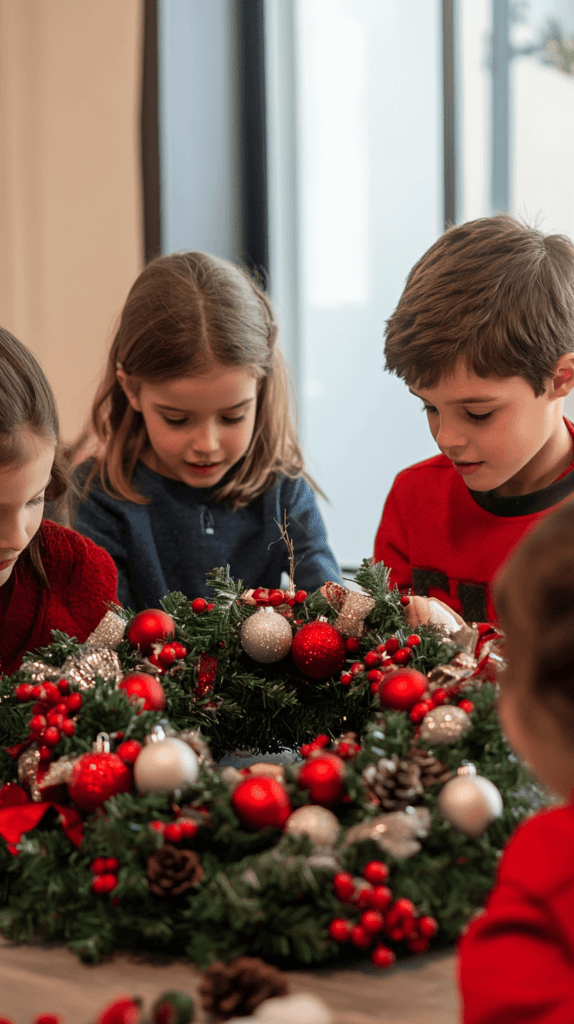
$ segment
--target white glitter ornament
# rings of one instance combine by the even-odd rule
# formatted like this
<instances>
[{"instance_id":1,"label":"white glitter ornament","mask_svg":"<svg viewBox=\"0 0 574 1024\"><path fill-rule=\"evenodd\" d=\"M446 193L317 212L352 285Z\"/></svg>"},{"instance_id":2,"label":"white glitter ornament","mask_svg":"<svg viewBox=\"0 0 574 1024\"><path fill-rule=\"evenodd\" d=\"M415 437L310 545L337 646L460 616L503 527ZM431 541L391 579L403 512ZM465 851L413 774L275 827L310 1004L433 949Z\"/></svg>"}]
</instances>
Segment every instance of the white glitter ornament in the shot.
<instances>
[{"instance_id":1,"label":"white glitter ornament","mask_svg":"<svg viewBox=\"0 0 574 1024\"><path fill-rule=\"evenodd\" d=\"M477 838L502 814L503 804L501 794L495 785L487 779L477 774L475 766L468 762L464 762L457 772L457 776L448 781L441 789L438 800L438 808L446 820L456 829L473 839Z\"/></svg>"},{"instance_id":2,"label":"white glitter ornament","mask_svg":"<svg viewBox=\"0 0 574 1024\"><path fill-rule=\"evenodd\" d=\"M143 794L151 792L165 791L172 793L185 790L197 780L199 772L199 761L196 754L187 743L172 737L165 738L165 734L161 726L156 726L147 743L138 755L134 765L134 781L139 792Z\"/></svg>"},{"instance_id":3,"label":"white glitter ornament","mask_svg":"<svg viewBox=\"0 0 574 1024\"><path fill-rule=\"evenodd\" d=\"M298 808L291 813L284 827L284 831L293 835L307 835L316 846L324 847L333 845L340 833L340 824L335 814L326 808L314 805L306 805Z\"/></svg>"},{"instance_id":4,"label":"white glitter ornament","mask_svg":"<svg viewBox=\"0 0 574 1024\"><path fill-rule=\"evenodd\" d=\"M334 1015L327 1005L318 997L309 993L299 993L297 994L271 998L263 1001L254 1011L253 1020L261 1024L334 1024L335 1020ZM240 1018L243 1023L247 1018Z\"/></svg>"},{"instance_id":5,"label":"white glitter ornament","mask_svg":"<svg viewBox=\"0 0 574 1024\"><path fill-rule=\"evenodd\" d=\"M286 619L270 607L261 609L246 619L241 628L241 644L246 653L257 662L267 664L279 661L285 657L290 650L293 634L290 626Z\"/></svg>"},{"instance_id":6,"label":"white glitter ornament","mask_svg":"<svg viewBox=\"0 0 574 1024\"><path fill-rule=\"evenodd\" d=\"M472 728L472 723L470 717L462 708L452 705L442 705L428 712L422 720L420 736L421 742L431 745L437 745L443 743L454 743L466 732Z\"/></svg>"}]
</instances>

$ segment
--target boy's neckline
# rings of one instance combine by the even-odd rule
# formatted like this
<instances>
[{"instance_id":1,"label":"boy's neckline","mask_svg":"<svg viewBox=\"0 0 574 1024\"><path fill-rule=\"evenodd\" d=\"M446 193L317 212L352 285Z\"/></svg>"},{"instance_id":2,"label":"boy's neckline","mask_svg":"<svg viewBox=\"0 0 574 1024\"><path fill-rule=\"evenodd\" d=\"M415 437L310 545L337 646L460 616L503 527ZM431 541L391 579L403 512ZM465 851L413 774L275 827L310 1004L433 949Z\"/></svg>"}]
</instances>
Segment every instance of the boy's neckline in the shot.
<instances>
[{"instance_id":1,"label":"boy's neckline","mask_svg":"<svg viewBox=\"0 0 574 1024\"><path fill-rule=\"evenodd\" d=\"M491 492L479 492L468 489L468 492L477 505L494 514L503 517L515 517L539 513L558 504L574 493L574 467L547 487L537 491L522 495L510 496L502 496Z\"/></svg>"}]
</instances>

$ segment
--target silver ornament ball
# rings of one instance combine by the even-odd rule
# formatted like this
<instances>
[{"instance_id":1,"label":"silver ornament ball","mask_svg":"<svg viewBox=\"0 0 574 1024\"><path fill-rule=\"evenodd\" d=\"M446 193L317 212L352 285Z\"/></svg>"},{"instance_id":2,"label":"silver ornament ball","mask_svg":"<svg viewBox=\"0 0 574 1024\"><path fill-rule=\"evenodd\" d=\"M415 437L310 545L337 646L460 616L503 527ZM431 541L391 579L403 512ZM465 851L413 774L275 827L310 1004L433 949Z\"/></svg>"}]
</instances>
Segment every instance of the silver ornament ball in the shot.
<instances>
[{"instance_id":1,"label":"silver ornament ball","mask_svg":"<svg viewBox=\"0 0 574 1024\"><path fill-rule=\"evenodd\" d=\"M134 764L134 778L137 789L142 794L152 792L165 791L173 793L177 790L184 791L197 780L199 772L199 762L196 753L183 741L172 737L148 743L141 751Z\"/></svg>"},{"instance_id":2,"label":"silver ornament ball","mask_svg":"<svg viewBox=\"0 0 574 1024\"><path fill-rule=\"evenodd\" d=\"M495 785L486 778L476 774L476 770L471 764L458 769L458 775L449 780L441 789L438 800L438 809L443 816L454 828L473 839L477 838L502 814L503 804L501 794Z\"/></svg>"},{"instance_id":3,"label":"silver ornament ball","mask_svg":"<svg viewBox=\"0 0 574 1024\"><path fill-rule=\"evenodd\" d=\"M292 630L286 619L272 608L264 608L251 615L243 624L241 630L241 644L246 653L257 662L264 664L269 664L279 661L285 657L290 649L292 641Z\"/></svg>"},{"instance_id":4,"label":"silver ornament ball","mask_svg":"<svg viewBox=\"0 0 574 1024\"><path fill-rule=\"evenodd\" d=\"M294 835L307 835L316 846L332 846L338 837L340 830L340 824L335 814L326 808L313 805L307 805L298 808L290 814L285 825L285 832Z\"/></svg>"},{"instance_id":5,"label":"silver ornament ball","mask_svg":"<svg viewBox=\"0 0 574 1024\"><path fill-rule=\"evenodd\" d=\"M442 705L428 712L422 720L420 738L422 742L431 745L437 745L443 743L454 743L466 732L471 729L472 723L468 714L459 706Z\"/></svg>"}]
</instances>

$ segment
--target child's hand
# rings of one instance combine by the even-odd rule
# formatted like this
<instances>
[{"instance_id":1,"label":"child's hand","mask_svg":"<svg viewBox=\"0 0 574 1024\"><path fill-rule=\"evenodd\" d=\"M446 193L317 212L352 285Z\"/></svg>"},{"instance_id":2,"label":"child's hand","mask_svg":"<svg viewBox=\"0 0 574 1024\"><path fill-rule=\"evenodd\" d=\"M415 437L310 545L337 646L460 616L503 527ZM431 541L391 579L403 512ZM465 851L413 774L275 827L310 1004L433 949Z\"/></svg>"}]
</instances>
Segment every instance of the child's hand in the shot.
<instances>
[{"instance_id":1,"label":"child's hand","mask_svg":"<svg viewBox=\"0 0 574 1024\"><path fill-rule=\"evenodd\" d=\"M454 619L455 628L461 628L464 624L464 620L451 608L443 602L435 598L429 598L413 594L410 598L409 604L404 607L404 612L407 623L411 628L415 628L419 625L445 625L450 628Z\"/></svg>"}]
</instances>

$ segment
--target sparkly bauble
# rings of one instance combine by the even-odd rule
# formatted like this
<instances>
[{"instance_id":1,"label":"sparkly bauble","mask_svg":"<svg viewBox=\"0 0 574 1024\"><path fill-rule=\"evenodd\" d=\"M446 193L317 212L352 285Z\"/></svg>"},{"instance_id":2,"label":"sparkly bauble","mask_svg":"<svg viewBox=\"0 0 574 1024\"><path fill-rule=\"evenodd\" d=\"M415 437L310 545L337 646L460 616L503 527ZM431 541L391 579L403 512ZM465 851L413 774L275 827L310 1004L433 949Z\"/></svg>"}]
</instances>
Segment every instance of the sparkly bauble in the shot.
<instances>
[{"instance_id":1,"label":"sparkly bauble","mask_svg":"<svg viewBox=\"0 0 574 1024\"><path fill-rule=\"evenodd\" d=\"M468 714L462 709L454 705L443 705L433 709L426 714L421 725L420 739L423 743L435 746L442 743L454 743L466 732L472 728L471 720Z\"/></svg>"},{"instance_id":2,"label":"sparkly bauble","mask_svg":"<svg viewBox=\"0 0 574 1024\"><path fill-rule=\"evenodd\" d=\"M503 804L501 794L495 785L487 779L477 774L474 766L469 765L458 770L457 776L449 780L441 789L438 800L438 809L452 826L472 839L476 839L502 814Z\"/></svg>"},{"instance_id":3,"label":"sparkly bauble","mask_svg":"<svg viewBox=\"0 0 574 1024\"><path fill-rule=\"evenodd\" d=\"M431 813L427 807L410 807L403 811L396 811L374 817L363 821L349 829L344 839L343 846L348 846L368 840L372 840L385 852L398 859L405 859L418 853L421 848L420 839L424 839L429 833L431 825Z\"/></svg>"},{"instance_id":4,"label":"sparkly bauble","mask_svg":"<svg viewBox=\"0 0 574 1024\"><path fill-rule=\"evenodd\" d=\"M160 682L153 676L143 673L133 673L124 678L120 684L119 689L124 690L129 698L143 698L144 701L143 710L150 711L160 711L164 709L166 700L164 690Z\"/></svg>"},{"instance_id":5,"label":"sparkly bauble","mask_svg":"<svg viewBox=\"0 0 574 1024\"><path fill-rule=\"evenodd\" d=\"M155 643L164 643L169 639L173 639L175 635L175 622L167 613L158 609L148 609L138 613L133 620L129 628L127 636L130 643L144 654L150 653Z\"/></svg>"},{"instance_id":6,"label":"sparkly bauble","mask_svg":"<svg viewBox=\"0 0 574 1024\"><path fill-rule=\"evenodd\" d=\"M124 637L126 623L124 619L112 610L108 610L96 628L88 637L86 642L93 646L100 646L108 648L116 648Z\"/></svg>"},{"instance_id":7,"label":"sparkly bauble","mask_svg":"<svg viewBox=\"0 0 574 1024\"><path fill-rule=\"evenodd\" d=\"M236 1021L242 1024L250 1019L260 1024L335 1024L335 1016L320 997L307 993L300 993L296 994L270 998L261 1003L256 1009L253 1018L234 1018L227 1023L232 1024Z\"/></svg>"},{"instance_id":8,"label":"sparkly bauble","mask_svg":"<svg viewBox=\"0 0 574 1024\"><path fill-rule=\"evenodd\" d=\"M316 846L333 846L340 832L340 824L336 816L324 806L307 805L298 808L290 815L285 826L285 832L295 835L307 835Z\"/></svg>"},{"instance_id":9,"label":"sparkly bauble","mask_svg":"<svg viewBox=\"0 0 574 1024\"><path fill-rule=\"evenodd\" d=\"M176 738L169 737L153 742L147 743L136 759L134 767L134 778L137 789L141 793L165 791L173 793L177 790L185 791L197 780L199 772L199 763L197 755L188 744Z\"/></svg>"},{"instance_id":10,"label":"sparkly bauble","mask_svg":"<svg viewBox=\"0 0 574 1024\"><path fill-rule=\"evenodd\" d=\"M101 806L106 800L119 793L131 791L133 782L131 769L116 754L101 752L85 753L73 766L68 785L68 792L73 803L82 810L90 812Z\"/></svg>"},{"instance_id":11,"label":"sparkly bauble","mask_svg":"<svg viewBox=\"0 0 574 1024\"><path fill-rule=\"evenodd\" d=\"M293 660L298 669L310 678L315 679L326 679L338 673L343 666L346 656L346 647L344 639L335 627L327 622L316 621L302 626L294 637L291 649Z\"/></svg>"},{"instance_id":12,"label":"sparkly bauble","mask_svg":"<svg viewBox=\"0 0 574 1024\"><path fill-rule=\"evenodd\" d=\"M408 711L418 702L428 686L428 679L420 672L414 669L403 668L390 672L378 689L381 704L395 710Z\"/></svg>"},{"instance_id":13,"label":"sparkly bauble","mask_svg":"<svg viewBox=\"0 0 574 1024\"><path fill-rule=\"evenodd\" d=\"M345 763L334 754L326 753L305 762L299 771L297 780L300 788L307 789L313 802L319 805L328 807L337 803L343 795L344 791Z\"/></svg>"},{"instance_id":14,"label":"sparkly bauble","mask_svg":"<svg viewBox=\"0 0 574 1024\"><path fill-rule=\"evenodd\" d=\"M249 828L257 830L270 826L282 829L291 813L291 808L288 793L277 780L263 777L246 778L235 790L231 798L231 804L240 821Z\"/></svg>"},{"instance_id":15,"label":"sparkly bauble","mask_svg":"<svg viewBox=\"0 0 574 1024\"><path fill-rule=\"evenodd\" d=\"M292 639L292 631L286 619L272 608L263 608L251 615L243 624L241 630L241 644L246 653L257 662L264 664L269 664L279 661L285 657L290 650Z\"/></svg>"}]
</instances>

